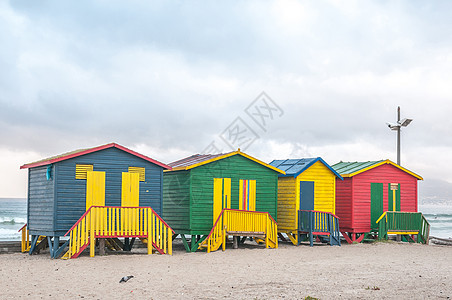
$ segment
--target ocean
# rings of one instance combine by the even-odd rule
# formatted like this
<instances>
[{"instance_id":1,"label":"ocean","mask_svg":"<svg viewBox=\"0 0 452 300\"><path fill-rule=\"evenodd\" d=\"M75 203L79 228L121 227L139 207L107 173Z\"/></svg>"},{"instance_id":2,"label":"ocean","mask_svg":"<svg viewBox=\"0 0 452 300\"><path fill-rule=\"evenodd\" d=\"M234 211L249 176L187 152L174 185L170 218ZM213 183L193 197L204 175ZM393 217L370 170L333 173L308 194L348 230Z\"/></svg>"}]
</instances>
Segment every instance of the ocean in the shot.
<instances>
[{"instance_id":1,"label":"ocean","mask_svg":"<svg viewBox=\"0 0 452 300\"><path fill-rule=\"evenodd\" d=\"M4 241L21 240L21 234L17 231L26 223L27 217L27 204L26 199L14 198L16 199L6 198L0 198L0 241Z\"/></svg>"},{"instance_id":2,"label":"ocean","mask_svg":"<svg viewBox=\"0 0 452 300\"><path fill-rule=\"evenodd\" d=\"M0 198L0 241L7 241L20 240L22 235L17 231L26 223L27 215L27 204L26 199L18 198ZM443 238L452 238L452 205L443 204L443 203L441 204L419 204L419 211L423 213L431 226L430 236L433 236Z\"/></svg>"},{"instance_id":3,"label":"ocean","mask_svg":"<svg viewBox=\"0 0 452 300\"><path fill-rule=\"evenodd\" d=\"M423 213L430 225L430 236L433 236L443 238L452 238L452 205L445 204L419 204L418 210Z\"/></svg>"}]
</instances>

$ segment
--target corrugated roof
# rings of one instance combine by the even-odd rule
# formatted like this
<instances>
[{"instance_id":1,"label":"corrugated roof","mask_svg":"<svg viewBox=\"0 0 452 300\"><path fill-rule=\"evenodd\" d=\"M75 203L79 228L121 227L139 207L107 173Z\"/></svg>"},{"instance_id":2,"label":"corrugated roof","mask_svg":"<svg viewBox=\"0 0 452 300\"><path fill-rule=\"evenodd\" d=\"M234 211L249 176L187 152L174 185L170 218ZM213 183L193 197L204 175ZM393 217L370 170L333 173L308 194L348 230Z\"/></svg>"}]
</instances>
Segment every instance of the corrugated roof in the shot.
<instances>
[{"instance_id":1,"label":"corrugated roof","mask_svg":"<svg viewBox=\"0 0 452 300\"><path fill-rule=\"evenodd\" d=\"M424 180L421 176L405 168L389 160L380 160L378 161L356 162L340 162L333 165L332 166L341 176L346 177L350 177L354 176L371 169L375 168L384 164L389 164L411 175L420 180Z\"/></svg>"},{"instance_id":2,"label":"corrugated roof","mask_svg":"<svg viewBox=\"0 0 452 300\"><path fill-rule=\"evenodd\" d=\"M217 157L222 156L227 154L219 153L221 154L196 154L186 158L173 162L169 163L168 165L172 167L172 168L185 167L200 163L209 160L213 159Z\"/></svg>"},{"instance_id":3,"label":"corrugated roof","mask_svg":"<svg viewBox=\"0 0 452 300\"><path fill-rule=\"evenodd\" d=\"M224 153L218 154L196 154L186 158L170 163L169 164L172 168L173 171L182 170L187 170L201 166L212 162L230 157L236 155L240 155L255 162L282 174L285 174L285 172L277 168L259 160L249 155L238 150L239 151L235 151L223 154Z\"/></svg>"},{"instance_id":4,"label":"corrugated roof","mask_svg":"<svg viewBox=\"0 0 452 300\"><path fill-rule=\"evenodd\" d=\"M336 176L342 179L341 175L340 175L328 164L321 158L317 157L318 158L306 158L294 159L278 160L274 160L269 164L286 172L286 176L291 176L296 177L318 161L322 162L325 166L331 170Z\"/></svg>"},{"instance_id":5,"label":"corrugated roof","mask_svg":"<svg viewBox=\"0 0 452 300\"><path fill-rule=\"evenodd\" d=\"M357 162L342 162L342 161L331 166L340 174L351 174L374 165L383 161L384 160L380 160L378 161Z\"/></svg>"},{"instance_id":6,"label":"corrugated roof","mask_svg":"<svg viewBox=\"0 0 452 300\"><path fill-rule=\"evenodd\" d=\"M22 165L19 169L23 169L35 167L47 165L61 161L76 157L95 152L109 148L116 148L138 157L145 160L155 164L165 169L171 169L171 167L158 161L136 152L118 144L114 143L110 143L108 144L99 146L91 148L85 149L80 149L47 158L34 162Z\"/></svg>"}]
</instances>

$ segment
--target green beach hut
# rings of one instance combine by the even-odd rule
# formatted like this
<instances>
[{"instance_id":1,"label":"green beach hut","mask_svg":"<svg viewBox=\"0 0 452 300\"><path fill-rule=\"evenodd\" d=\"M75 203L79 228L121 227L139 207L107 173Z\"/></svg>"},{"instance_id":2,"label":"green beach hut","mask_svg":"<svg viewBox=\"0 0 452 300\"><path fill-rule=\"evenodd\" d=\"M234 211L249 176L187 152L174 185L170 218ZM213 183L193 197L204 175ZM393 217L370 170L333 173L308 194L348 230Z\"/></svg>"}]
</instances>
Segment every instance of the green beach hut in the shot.
<instances>
[{"instance_id":1,"label":"green beach hut","mask_svg":"<svg viewBox=\"0 0 452 300\"><path fill-rule=\"evenodd\" d=\"M209 238L218 222L222 222L221 217L223 210L230 210L230 214L245 212L249 219L248 224L263 214L258 212L266 212L276 228L278 174L284 174L284 172L274 167L244 153L239 150L225 154L198 154L170 163L172 171L164 172L163 189L163 216L170 226L174 229L176 234L180 234L187 251L196 251L201 243ZM242 236L256 236L243 224L238 224L236 220L235 228L241 228ZM237 236L239 231L231 232L225 234ZM224 250L225 237L221 237ZM189 247L186 235L191 238ZM234 226L230 223L229 228ZM277 246L277 237L275 242Z\"/></svg>"}]
</instances>

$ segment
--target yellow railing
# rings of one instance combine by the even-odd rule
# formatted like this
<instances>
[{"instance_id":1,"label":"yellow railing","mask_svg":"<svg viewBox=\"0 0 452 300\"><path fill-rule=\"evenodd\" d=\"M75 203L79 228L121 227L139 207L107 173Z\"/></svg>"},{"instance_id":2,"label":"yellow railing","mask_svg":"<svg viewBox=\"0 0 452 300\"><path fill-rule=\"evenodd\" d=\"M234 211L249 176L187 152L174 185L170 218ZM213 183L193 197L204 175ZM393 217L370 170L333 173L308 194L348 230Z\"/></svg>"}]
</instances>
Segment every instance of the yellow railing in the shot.
<instances>
[{"instance_id":1,"label":"yellow railing","mask_svg":"<svg viewBox=\"0 0 452 300\"><path fill-rule=\"evenodd\" d=\"M21 229L20 227L19 232L21 232L21 252L25 252L29 251L30 247L30 237L29 232L27 226L27 224L25 224Z\"/></svg>"},{"instance_id":2,"label":"yellow railing","mask_svg":"<svg viewBox=\"0 0 452 300\"><path fill-rule=\"evenodd\" d=\"M214 226L205 241L199 246L202 248L206 248L207 252L216 251L222 244L222 249L225 250L226 244L226 239L228 235L247 236L264 236L266 248L278 248L277 224L268 212L260 212L240 210L224 209L219 216Z\"/></svg>"},{"instance_id":3,"label":"yellow railing","mask_svg":"<svg viewBox=\"0 0 452 300\"><path fill-rule=\"evenodd\" d=\"M76 257L90 244L90 256L93 257L95 253L95 238L101 238L134 237L146 239L147 241L148 254L152 253L153 247L162 254L172 254L172 235L174 232L166 222L150 207L130 207L92 206L88 210L65 235L70 234L69 252L64 256L67 258Z\"/></svg>"},{"instance_id":4,"label":"yellow railing","mask_svg":"<svg viewBox=\"0 0 452 300\"><path fill-rule=\"evenodd\" d=\"M216 250L222 245L223 245L223 252L225 249L225 229L223 225L223 219L224 209L220 214L215 223L211 231L208 236L204 242L200 244L200 248L205 247L208 253L209 253Z\"/></svg>"}]
</instances>

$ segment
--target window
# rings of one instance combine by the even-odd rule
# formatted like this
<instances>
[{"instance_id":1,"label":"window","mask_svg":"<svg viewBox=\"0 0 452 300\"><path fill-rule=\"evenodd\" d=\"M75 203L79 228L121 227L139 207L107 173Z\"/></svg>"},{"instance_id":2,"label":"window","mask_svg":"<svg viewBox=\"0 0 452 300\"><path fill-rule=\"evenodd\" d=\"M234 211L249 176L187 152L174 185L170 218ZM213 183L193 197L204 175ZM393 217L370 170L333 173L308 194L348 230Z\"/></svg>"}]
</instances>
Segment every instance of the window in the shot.
<instances>
[{"instance_id":1,"label":"window","mask_svg":"<svg viewBox=\"0 0 452 300\"><path fill-rule=\"evenodd\" d=\"M138 173L139 175L139 181L145 181L145 168L141 167L129 167L128 170L128 172L133 173Z\"/></svg>"},{"instance_id":2,"label":"window","mask_svg":"<svg viewBox=\"0 0 452 300\"><path fill-rule=\"evenodd\" d=\"M78 179L82 179L86 180L87 178L87 172L89 171L93 171L93 165L81 164L77 164L76 167L76 173L75 178Z\"/></svg>"}]
</instances>

